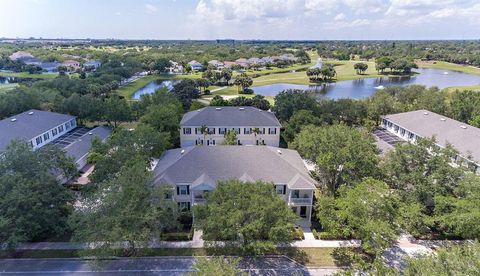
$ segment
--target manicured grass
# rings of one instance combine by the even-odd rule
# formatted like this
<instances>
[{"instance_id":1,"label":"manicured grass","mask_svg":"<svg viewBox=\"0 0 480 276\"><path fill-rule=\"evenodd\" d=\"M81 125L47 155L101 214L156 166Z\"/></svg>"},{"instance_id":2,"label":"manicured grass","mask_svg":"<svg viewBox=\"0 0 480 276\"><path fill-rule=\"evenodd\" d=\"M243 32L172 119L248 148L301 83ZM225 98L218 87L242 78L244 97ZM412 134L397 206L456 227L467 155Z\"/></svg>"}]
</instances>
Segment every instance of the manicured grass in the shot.
<instances>
[{"instance_id":1,"label":"manicured grass","mask_svg":"<svg viewBox=\"0 0 480 276\"><path fill-rule=\"evenodd\" d=\"M0 94L10 90L18 86L18 84L16 83L12 83L10 84L0 84Z\"/></svg>"},{"instance_id":2,"label":"manicured grass","mask_svg":"<svg viewBox=\"0 0 480 276\"><path fill-rule=\"evenodd\" d=\"M0 76L6 76L24 78L38 78L45 79L54 78L58 76L58 74L56 73L49 73L35 74L31 74L27 72L4 72L0 72Z\"/></svg>"},{"instance_id":3,"label":"manicured grass","mask_svg":"<svg viewBox=\"0 0 480 276\"><path fill-rule=\"evenodd\" d=\"M284 255L306 266L327 266L331 267L348 265L348 262L339 258L335 248L278 248L272 255ZM150 256L200 256L221 255L238 255L238 249L223 249L219 250L199 248L162 248L158 249L147 250L143 255ZM70 258L79 256L78 251L74 250L24 250L26 251L17 252L12 254L8 254L4 251L0 251L0 258ZM361 254L354 252L354 249L345 249L352 254Z\"/></svg>"},{"instance_id":4,"label":"manicured grass","mask_svg":"<svg viewBox=\"0 0 480 276\"><path fill-rule=\"evenodd\" d=\"M456 64L442 61L433 61L431 62L421 62L417 63L420 68L428 68L443 69L448 70L457 71L470 74L479 75L480 75L480 68L472 66Z\"/></svg>"},{"instance_id":5,"label":"manicured grass","mask_svg":"<svg viewBox=\"0 0 480 276\"><path fill-rule=\"evenodd\" d=\"M469 90L476 91L480 92L480 85L475 85L477 86L464 86L450 87L446 88L447 91L451 93L456 91Z\"/></svg>"}]
</instances>

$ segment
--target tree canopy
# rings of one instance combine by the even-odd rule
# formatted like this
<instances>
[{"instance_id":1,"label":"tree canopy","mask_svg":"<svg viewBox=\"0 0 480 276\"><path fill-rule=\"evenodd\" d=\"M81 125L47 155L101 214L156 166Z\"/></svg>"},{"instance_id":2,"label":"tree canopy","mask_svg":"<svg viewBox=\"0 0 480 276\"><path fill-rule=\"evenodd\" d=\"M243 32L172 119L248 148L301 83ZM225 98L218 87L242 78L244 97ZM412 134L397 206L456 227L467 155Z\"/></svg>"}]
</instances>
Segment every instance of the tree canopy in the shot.
<instances>
[{"instance_id":1,"label":"tree canopy","mask_svg":"<svg viewBox=\"0 0 480 276\"><path fill-rule=\"evenodd\" d=\"M45 146L33 152L24 141L14 140L0 158L0 243L6 243L9 248L14 248L17 243L38 240L63 235L67 230L67 217L72 209L69 203L73 197L69 190L62 186L56 176L68 178L74 175L76 169L71 159L66 157L63 151L54 146Z\"/></svg>"},{"instance_id":2,"label":"tree canopy","mask_svg":"<svg viewBox=\"0 0 480 276\"><path fill-rule=\"evenodd\" d=\"M219 181L215 190L208 194L206 204L194 207L195 222L196 226L203 230L203 238L207 241L224 241L229 244L238 246L244 254L251 254L255 255L264 254L275 248L278 243L289 242L293 240L293 226L298 218L282 198L276 194L273 184L265 183L260 181L252 183L245 183L237 180Z\"/></svg>"}]
</instances>

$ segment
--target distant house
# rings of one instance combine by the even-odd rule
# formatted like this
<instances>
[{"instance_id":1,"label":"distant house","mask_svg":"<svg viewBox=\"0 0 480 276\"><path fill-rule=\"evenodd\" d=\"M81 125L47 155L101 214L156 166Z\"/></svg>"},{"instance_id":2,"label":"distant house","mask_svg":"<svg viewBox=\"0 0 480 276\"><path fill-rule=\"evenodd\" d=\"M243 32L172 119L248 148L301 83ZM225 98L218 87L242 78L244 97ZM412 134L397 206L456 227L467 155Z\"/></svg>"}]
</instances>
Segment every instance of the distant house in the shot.
<instances>
[{"instance_id":1,"label":"distant house","mask_svg":"<svg viewBox=\"0 0 480 276\"><path fill-rule=\"evenodd\" d=\"M54 60L54 62L41 62L39 66L40 67L41 67L43 71L50 72L48 73L58 72L58 67L62 64Z\"/></svg>"},{"instance_id":2,"label":"distant house","mask_svg":"<svg viewBox=\"0 0 480 276\"><path fill-rule=\"evenodd\" d=\"M77 71L75 70L80 69L80 63L78 61L74 60L67 60L63 62L62 61L61 66L65 66L68 70L69 71Z\"/></svg>"},{"instance_id":3,"label":"distant house","mask_svg":"<svg viewBox=\"0 0 480 276\"><path fill-rule=\"evenodd\" d=\"M41 66L39 65L43 62L37 58L33 57L33 58L18 59L20 62L20 60L24 62L24 63L28 65L32 65Z\"/></svg>"},{"instance_id":4,"label":"distant house","mask_svg":"<svg viewBox=\"0 0 480 276\"><path fill-rule=\"evenodd\" d=\"M264 64L273 63L274 61L275 60L271 57L267 56L268 57L263 57L260 59L260 63Z\"/></svg>"},{"instance_id":5,"label":"distant house","mask_svg":"<svg viewBox=\"0 0 480 276\"><path fill-rule=\"evenodd\" d=\"M297 61L297 59L294 55L289 53L290 54L284 54L280 56L280 59L286 61L293 61L293 62Z\"/></svg>"},{"instance_id":6,"label":"distant house","mask_svg":"<svg viewBox=\"0 0 480 276\"><path fill-rule=\"evenodd\" d=\"M224 61L223 63L225 68L230 68L235 65L236 65L236 62L228 61Z\"/></svg>"},{"instance_id":7,"label":"distant house","mask_svg":"<svg viewBox=\"0 0 480 276\"><path fill-rule=\"evenodd\" d=\"M34 58L34 57L31 53L23 51L18 51L14 53L12 53L9 57L9 59L13 61L18 60L24 61L23 60L25 59Z\"/></svg>"},{"instance_id":8,"label":"distant house","mask_svg":"<svg viewBox=\"0 0 480 276\"><path fill-rule=\"evenodd\" d=\"M217 60L212 60L208 62L208 64L213 66L217 69L223 69L224 67L224 63L221 62Z\"/></svg>"},{"instance_id":9,"label":"distant house","mask_svg":"<svg viewBox=\"0 0 480 276\"><path fill-rule=\"evenodd\" d=\"M248 62L247 59L243 58L240 58L238 59L234 62L238 65L243 66L241 67L246 67L248 66Z\"/></svg>"},{"instance_id":10,"label":"distant house","mask_svg":"<svg viewBox=\"0 0 480 276\"><path fill-rule=\"evenodd\" d=\"M254 147L224 146L212 147L191 147L168 150L164 153L154 169L154 186L173 186L171 199L182 209L188 210L195 205L205 204L207 200L206 195L217 188L218 182L233 179L237 179L243 182L263 181L272 183L272 188L291 208L293 212L299 216L297 223L303 227L309 227L311 223L311 218L316 181L311 177L298 152L288 149L282 149L268 146Z\"/></svg>"},{"instance_id":11,"label":"distant house","mask_svg":"<svg viewBox=\"0 0 480 276\"><path fill-rule=\"evenodd\" d=\"M256 65L260 64L260 59L255 57L251 57L253 58L249 58L247 61L247 64L252 65Z\"/></svg>"},{"instance_id":12,"label":"distant house","mask_svg":"<svg viewBox=\"0 0 480 276\"><path fill-rule=\"evenodd\" d=\"M182 74L184 73L184 69L182 65L177 62L170 60L170 62L171 66L167 68L168 73L171 74Z\"/></svg>"},{"instance_id":13,"label":"distant house","mask_svg":"<svg viewBox=\"0 0 480 276\"><path fill-rule=\"evenodd\" d=\"M111 132L110 128L104 127L99 127L92 129L77 127L76 118L75 116L33 109L7 118L0 121L0 155L4 152L9 144L15 139L19 139L25 141L34 151L48 144L56 145L65 152L67 156L72 157L79 171L86 165L86 159L91 147L92 138L97 136L103 141L109 136Z\"/></svg>"},{"instance_id":14,"label":"distant house","mask_svg":"<svg viewBox=\"0 0 480 276\"><path fill-rule=\"evenodd\" d=\"M101 62L96 60L89 60L83 64L83 68L88 71L93 71L100 67L101 66Z\"/></svg>"},{"instance_id":15,"label":"distant house","mask_svg":"<svg viewBox=\"0 0 480 276\"><path fill-rule=\"evenodd\" d=\"M197 145L215 146L223 144L224 140L224 136L227 130L234 130L237 135L237 145L265 145L279 147L281 125L275 115L271 112L258 109L253 107L226 106L224 107L207 107L194 111L189 112L184 115L181 121L180 137L181 147ZM201 129L202 125L208 128L206 134L202 133ZM254 129L258 129L257 134Z\"/></svg>"},{"instance_id":16,"label":"distant house","mask_svg":"<svg viewBox=\"0 0 480 276\"><path fill-rule=\"evenodd\" d=\"M201 70L203 69L203 65L197 61L195 60L193 60L188 63L191 66L192 70L197 71Z\"/></svg>"}]
</instances>

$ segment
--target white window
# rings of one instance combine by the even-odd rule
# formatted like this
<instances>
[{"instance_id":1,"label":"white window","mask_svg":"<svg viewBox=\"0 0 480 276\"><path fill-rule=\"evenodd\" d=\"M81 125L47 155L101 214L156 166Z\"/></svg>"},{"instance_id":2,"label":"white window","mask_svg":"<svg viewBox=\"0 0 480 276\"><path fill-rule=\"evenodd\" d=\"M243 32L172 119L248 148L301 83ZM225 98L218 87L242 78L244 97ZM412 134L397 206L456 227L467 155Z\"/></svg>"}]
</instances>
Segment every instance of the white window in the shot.
<instances>
[{"instance_id":1,"label":"white window","mask_svg":"<svg viewBox=\"0 0 480 276\"><path fill-rule=\"evenodd\" d=\"M46 142L47 139L48 141L50 137L48 132L46 133L44 133L43 138Z\"/></svg>"},{"instance_id":2,"label":"white window","mask_svg":"<svg viewBox=\"0 0 480 276\"><path fill-rule=\"evenodd\" d=\"M178 202L178 206L181 212L182 211L190 210L190 202Z\"/></svg>"},{"instance_id":3,"label":"white window","mask_svg":"<svg viewBox=\"0 0 480 276\"><path fill-rule=\"evenodd\" d=\"M244 128L244 134L251 134L252 133L252 129L250 128Z\"/></svg>"},{"instance_id":4,"label":"white window","mask_svg":"<svg viewBox=\"0 0 480 276\"><path fill-rule=\"evenodd\" d=\"M36 138L36 144L38 145L42 143L42 137L40 136Z\"/></svg>"},{"instance_id":5,"label":"white window","mask_svg":"<svg viewBox=\"0 0 480 276\"><path fill-rule=\"evenodd\" d=\"M277 195L278 194L284 195L286 192L286 185L275 185Z\"/></svg>"},{"instance_id":6,"label":"white window","mask_svg":"<svg viewBox=\"0 0 480 276\"><path fill-rule=\"evenodd\" d=\"M177 188L177 195L189 195L189 186L187 185L178 185Z\"/></svg>"},{"instance_id":7,"label":"white window","mask_svg":"<svg viewBox=\"0 0 480 276\"><path fill-rule=\"evenodd\" d=\"M183 130L183 134L188 135L192 134L191 133L191 128L184 128Z\"/></svg>"},{"instance_id":8,"label":"white window","mask_svg":"<svg viewBox=\"0 0 480 276\"><path fill-rule=\"evenodd\" d=\"M227 128L219 128L219 134L225 134L227 130Z\"/></svg>"},{"instance_id":9,"label":"white window","mask_svg":"<svg viewBox=\"0 0 480 276\"><path fill-rule=\"evenodd\" d=\"M66 130L70 129L70 123L65 123L65 128Z\"/></svg>"},{"instance_id":10,"label":"white window","mask_svg":"<svg viewBox=\"0 0 480 276\"><path fill-rule=\"evenodd\" d=\"M57 128L56 128L52 130L52 136L55 137L58 133L58 132Z\"/></svg>"},{"instance_id":11,"label":"white window","mask_svg":"<svg viewBox=\"0 0 480 276\"><path fill-rule=\"evenodd\" d=\"M60 125L58 128L58 132L60 133L64 131L64 129L63 125Z\"/></svg>"},{"instance_id":12,"label":"white window","mask_svg":"<svg viewBox=\"0 0 480 276\"><path fill-rule=\"evenodd\" d=\"M269 128L269 134L271 135L275 135L276 133L276 128Z\"/></svg>"}]
</instances>

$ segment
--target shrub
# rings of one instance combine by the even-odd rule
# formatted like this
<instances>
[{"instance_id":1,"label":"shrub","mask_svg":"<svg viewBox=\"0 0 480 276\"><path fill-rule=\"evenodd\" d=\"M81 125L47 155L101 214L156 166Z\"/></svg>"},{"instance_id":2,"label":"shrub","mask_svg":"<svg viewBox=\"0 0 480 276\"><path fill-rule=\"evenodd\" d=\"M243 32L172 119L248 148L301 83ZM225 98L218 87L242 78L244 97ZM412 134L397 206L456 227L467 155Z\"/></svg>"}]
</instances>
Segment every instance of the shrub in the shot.
<instances>
[{"instance_id":1,"label":"shrub","mask_svg":"<svg viewBox=\"0 0 480 276\"><path fill-rule=\"evenodd\" d=\"M316 234L318 234L318 239L327 240L331 240L346 239L346 237L343 237L335 233L327 232L321 232Z\"/></svg>"},{"instance_id":2,"label":"shrub","mask_svg":"<svg viewBox=\"0 0 480 276\"><path fill-rule=\"evenodd\" d=\"M210 95L211 93L212 92L208 89L205 89L204 91L204 95Z\"/></svg>"},{"instance_id":3,"label":"shrub","mask_svg":"<svg viewBox=\"0 0 480 276\"><path fill-rule=\"evenodd\" d=\"M253 90L249 88L245 88L244 90L239 93L242 94L252 94L255 92Z\"/></svg>"},{"instance_id":4,"label":"shrub","mask_svg":"<svg viewBox=\"0 0 480 276\"><path fill-rule=\"evenodd\" d=\"M319 236L317 231L315 230L317 229L312 229L312 234L314 235L315 239L319 239Z\"/></svg>"},{"instance_id":5,"label":"shrub","mask_svg":"<svg viewBox=\"0 0 480 276\"><path fill-rule=\"evenodd\" d=\"M298 227L295 227L293 230L294 241L295 240L303 240L304 238L304 234L302 228Z\"/></svg>"},{"instance_id":6,"label":"shrub","mask_svg":"<svg viewBox=\"0 0 480 276\"><path fill-rule=\"evenodd\" d=\"M190 233L193 231L190 231L186 232L173 232L161 233L160 236L160 240L165 241L187 241L192 239L193 235L193 234Z\"/></svg>"}]
</instances>

